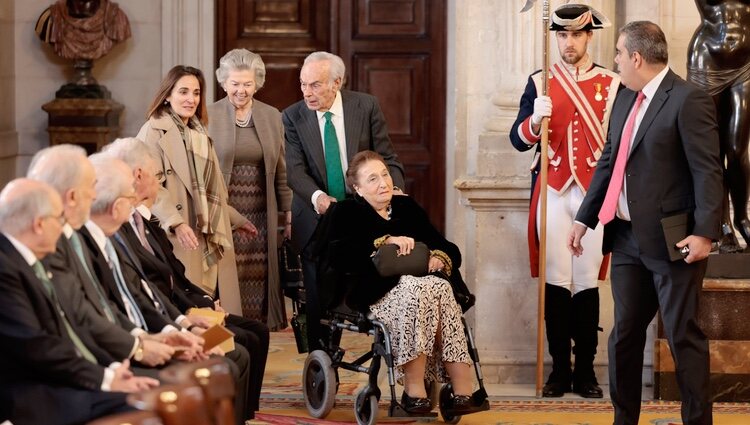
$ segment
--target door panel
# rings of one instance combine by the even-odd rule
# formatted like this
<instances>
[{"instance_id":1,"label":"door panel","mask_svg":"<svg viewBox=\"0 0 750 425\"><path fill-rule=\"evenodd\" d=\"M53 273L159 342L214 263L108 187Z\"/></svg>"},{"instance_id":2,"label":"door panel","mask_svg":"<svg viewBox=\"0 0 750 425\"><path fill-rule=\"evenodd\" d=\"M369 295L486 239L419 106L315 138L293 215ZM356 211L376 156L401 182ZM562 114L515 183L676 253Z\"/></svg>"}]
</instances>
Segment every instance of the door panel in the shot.
<instances>
[{"instance_id":1,"label":"door panel","mask_svg":"<svg viewBox=\"0 0 750 425\"><path fill-rule=\"evenodd\" d=\"M425 208L434 224L442 230L444 226L445 194L445 56L446 6L443 0L218 0L217 27L217 53L219 57L232 48L244 47L261 55L267 67L266 86L256 95L259 99L281 109L301 99L298 78L302 63L307 54L317 50L326 50L341 56L347 68L347 88L372 94L377 97L386 118L390 136L406 171L406 191Z\"/></svg>"}]
</instances>

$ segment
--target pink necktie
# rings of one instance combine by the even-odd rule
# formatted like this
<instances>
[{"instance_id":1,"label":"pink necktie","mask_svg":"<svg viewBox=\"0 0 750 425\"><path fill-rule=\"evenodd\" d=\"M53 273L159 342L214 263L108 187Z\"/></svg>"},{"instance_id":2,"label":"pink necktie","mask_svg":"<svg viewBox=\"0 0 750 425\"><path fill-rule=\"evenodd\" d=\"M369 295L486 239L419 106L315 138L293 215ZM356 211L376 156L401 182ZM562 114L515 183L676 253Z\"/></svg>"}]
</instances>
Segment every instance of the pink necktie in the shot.
<instances>
[{"instance_id":1,"label":"pink necktie","mask_svg":"<svg viewBox=\"0 0 750 425\"><path fill-rule=\"evenodd\" d=\"M623 185L625 169L630 149L630 145L636 120L640 106L645 98L645 95L639 91L636 100L629 117L624 127L612 174L603 204L598 215L600 222L605 225L614 219L616 212L619 197Z\"/></svg>"},{"instance_id":2,"label":"pink necktie","mask_svg":"<svg viewBox=\"0 0 750 425\"><path fill-rule=\"evenodd\" d=\"M152 254L154 254L154 252L148 241L145 233L145 229L142 216L136 209L133 214L134 222L135 222L139 238L140 241L143 247Z\"/></svg>"}]
</instances>

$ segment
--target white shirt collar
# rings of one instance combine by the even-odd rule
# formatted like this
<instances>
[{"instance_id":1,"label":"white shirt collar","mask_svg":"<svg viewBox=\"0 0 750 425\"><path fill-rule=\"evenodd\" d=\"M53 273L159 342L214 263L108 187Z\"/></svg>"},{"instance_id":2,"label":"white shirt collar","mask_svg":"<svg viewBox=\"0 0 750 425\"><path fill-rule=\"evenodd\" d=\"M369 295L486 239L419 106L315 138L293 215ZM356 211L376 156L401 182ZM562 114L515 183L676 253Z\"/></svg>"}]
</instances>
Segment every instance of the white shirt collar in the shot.
<instances>
[{"instance_id":1,"label":"white shirt collar","mask_svg":"<svg viewBox=\"0 0 750 425\"><path fill-rule=\"evenodd\" d=\"M89 231L92 237L103 254L108 261L109 259L105 248L107 237L102 229L95 223L91 220L88 220L85 224L85 226Z\"/></svg>"},{"instance_id":2,"label":"white shirt collar","mask_svg":"<svg viewBox=\"0 0 750 425\"><path fill-rule=\"evenodd\" d=\"M144 219L145 220L150 220L152 215L152 213L150 209L146 206L142 204L140 204L134 208L137 210Z\"/></svg>"},{"instance_id":3,"label":"white shirt collar","mask_svg":"<svg viewBox=\"0 0 750 425\"><path fill-rule=\"evenodd\" d=\"M659 87L669 70L669 66L665 66L663 70L659 72L656 76L645 85L641 91L645 94L646 99L651 100L654 96Z\"/></svg>"},{"instance_id":4,"label":"white shirt collar","mask_svg":"<svg viewBox=\"0 0 750 425\"><path fill-rule=\"evenodd\" d=\"M64 235L66 239L70 239L74 231L74 230L68 223L64 223L66 224L62 227L62 232Z\"/></svg>"},{"instance_id":5,"label":"white shirt collar","mask_svg":"<svg viewBox=\"0 0 750 425\"><path fill-rule=\"evenodd\" d=\"M28 264L30 266L36 263L38 259L34 253L28 247L18 240L12 236L6 233L3 233L8 239L15 248Z\"/></svg>"},{"instance_id":6,"label":"white shirt collar","mask_svg":"<svg viewBox=\"0 0 750 425\"><path fill-rule=\"evenodd\" d=\"M341 94L340 89L336 94L334 101L329 111L335 116L339 116L343 117L343 106ZM317 111L316 112L318 120L322 119L325 112Z\"/></svg>"}]
</instances>

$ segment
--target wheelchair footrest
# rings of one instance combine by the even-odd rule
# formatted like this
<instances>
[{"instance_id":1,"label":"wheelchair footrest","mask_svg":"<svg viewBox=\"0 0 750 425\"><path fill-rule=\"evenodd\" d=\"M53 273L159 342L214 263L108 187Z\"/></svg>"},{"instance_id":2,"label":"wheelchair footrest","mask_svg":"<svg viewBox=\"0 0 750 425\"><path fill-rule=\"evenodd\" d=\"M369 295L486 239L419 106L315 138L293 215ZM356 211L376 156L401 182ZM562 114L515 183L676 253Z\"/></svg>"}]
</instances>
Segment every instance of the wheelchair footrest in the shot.
<instances>
[{"instance_id":1,"label":"wheelchair footrest","mask_svg":"<svg viewBox=\"0 0 750 425\"><path fill-rule=\"evenodd\" d=\"M415 414L407 412L398 402L392 401L389 407L388 416L392 418L409 418L417 420L421 418L422 419L429 420L434 419L438 416L436 412L421 413Z\"/></svg>"}]
</instances>

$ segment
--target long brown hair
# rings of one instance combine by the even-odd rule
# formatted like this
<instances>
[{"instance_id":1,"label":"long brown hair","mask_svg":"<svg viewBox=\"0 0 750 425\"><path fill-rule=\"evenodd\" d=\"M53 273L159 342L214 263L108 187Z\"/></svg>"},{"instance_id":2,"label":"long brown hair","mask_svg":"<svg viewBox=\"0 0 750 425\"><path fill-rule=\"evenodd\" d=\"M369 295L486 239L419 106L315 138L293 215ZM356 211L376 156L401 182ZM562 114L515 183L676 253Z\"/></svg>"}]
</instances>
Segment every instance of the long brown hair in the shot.
<instances>
[{"instance_id":1,"label":"long brown hair","mask_svg":"<svg viewBox=\"0 0 750 425\"><path fill-rule=\"evenodd\" d=\"M168 112L171 106L167 100L179 79L185 76L190 75L194 76L199 80L200 94L200 101L195 113L196 116L205 127L208 122L208 116L205 101L205 79L201 70L190 66L178 65L171 69L161 83L158 91L147 112L146 118L159 117Z\"/></svg>"}]
</instances>

